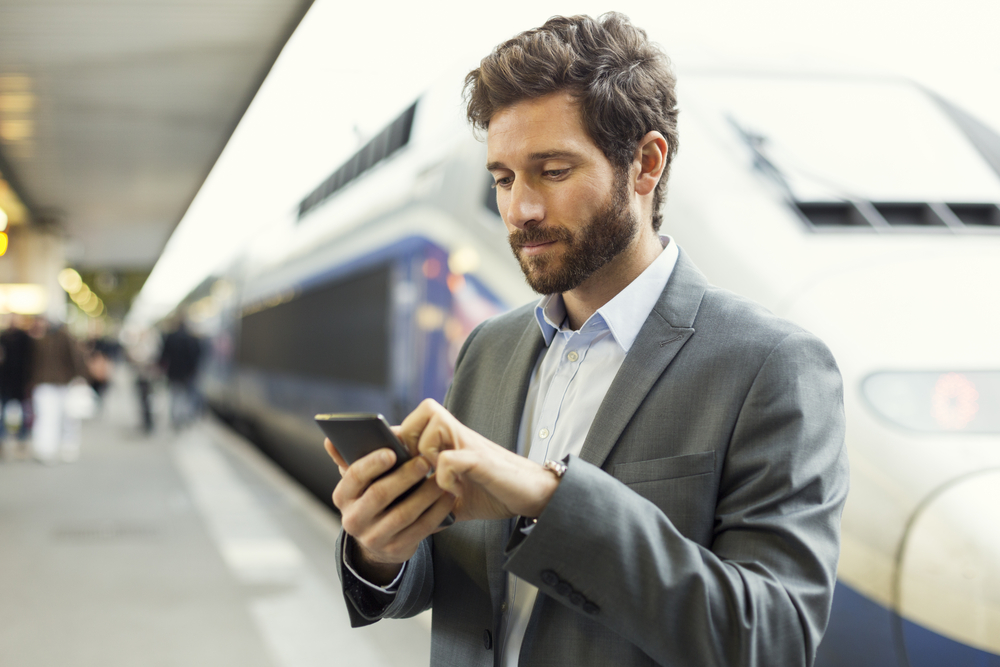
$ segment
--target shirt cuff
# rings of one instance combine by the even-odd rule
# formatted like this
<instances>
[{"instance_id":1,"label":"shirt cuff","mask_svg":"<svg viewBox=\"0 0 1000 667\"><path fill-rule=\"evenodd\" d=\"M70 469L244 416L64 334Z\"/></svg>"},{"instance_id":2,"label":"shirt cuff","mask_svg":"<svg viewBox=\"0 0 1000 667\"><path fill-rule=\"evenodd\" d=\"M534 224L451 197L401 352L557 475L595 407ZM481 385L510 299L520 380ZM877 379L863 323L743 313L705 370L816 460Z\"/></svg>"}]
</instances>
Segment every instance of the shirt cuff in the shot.
<instances>
[{"instance_id":1,"label":"shirt cuff","mask_svg":"<svg viewBox=\"0 0 1000 667\"><path fill-rule=\"evenodd\" d=\"M404 562L399 572L392 582L383 587L370 582L359 574L351 564L349 542L353 540L348 534L343 541L343 547L342 560L344 565L356 579L374 590L384 593L394 594L398 591L398 587L402 577L405 572L407 563Z\"/></svg>"}]
</instances>

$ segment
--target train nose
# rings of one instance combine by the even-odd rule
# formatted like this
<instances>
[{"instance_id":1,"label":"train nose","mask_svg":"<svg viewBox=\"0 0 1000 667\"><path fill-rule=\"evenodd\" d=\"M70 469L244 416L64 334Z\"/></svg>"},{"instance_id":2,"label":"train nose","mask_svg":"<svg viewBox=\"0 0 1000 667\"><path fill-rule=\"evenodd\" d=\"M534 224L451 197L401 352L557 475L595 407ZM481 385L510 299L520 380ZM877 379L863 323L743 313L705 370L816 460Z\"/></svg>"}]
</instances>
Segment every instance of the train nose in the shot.
<instances>
[{"instance_id":1,"label":"train nose","mask_svg":"<svg viewBox=\"0 0 1000 667\"><path fill-rule=\"evenodd\" d=\"M899 628L910 666L915 667L948 664L1000 664L1000 467L969 474L942 486L924 500L909 523L897 564L896 591L897 609L903 618Z\"/></svg>"}]
</instances>

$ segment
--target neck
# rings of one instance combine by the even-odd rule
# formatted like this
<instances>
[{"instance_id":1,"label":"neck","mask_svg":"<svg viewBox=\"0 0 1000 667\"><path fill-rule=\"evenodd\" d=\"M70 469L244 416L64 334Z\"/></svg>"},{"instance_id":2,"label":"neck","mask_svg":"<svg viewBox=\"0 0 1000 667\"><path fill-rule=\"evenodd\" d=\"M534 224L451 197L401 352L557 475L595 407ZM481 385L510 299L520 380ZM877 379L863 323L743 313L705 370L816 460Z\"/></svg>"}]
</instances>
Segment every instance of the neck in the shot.
<instances>
[{"instance_id":1,"label":"neck","mask_svg":"<svg viewBox=\"0 0 1000 667\"><path fill-rule=\"evenodd\" d=\"M578 287L562 294L570 326L573 330L577 330L600 308L612 299L640 275L659 255L663 249L658 235L650 227L646 227L646 231L637 236L634 243L608 264L596 271Z\"/></svg>"}]
</instances>

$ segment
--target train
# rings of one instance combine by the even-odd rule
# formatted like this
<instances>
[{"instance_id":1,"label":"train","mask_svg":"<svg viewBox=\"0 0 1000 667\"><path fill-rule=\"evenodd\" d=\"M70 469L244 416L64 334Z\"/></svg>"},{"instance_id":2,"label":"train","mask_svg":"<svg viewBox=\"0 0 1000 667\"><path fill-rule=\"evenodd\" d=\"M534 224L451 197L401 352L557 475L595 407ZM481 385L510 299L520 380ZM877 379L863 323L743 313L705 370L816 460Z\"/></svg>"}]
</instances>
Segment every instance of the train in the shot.
<instances>
[{"instance_id":1,"label":"train","mask_svg":"<svg viewBox=\"0 0 1000 667\"><path fill-rule=\"evenodd\" d=\"M820 336L831 347L843 373L851 488L842 523L842 549L830 624L816 659L820 667L1000 666L1000 283L1000 135L961 108L906 79L828 74L691 72L680 76L680 147L668 185L663 228L715 284L745 295ZM485 164L485 144L464 123L457 80L428 90L271 226L228 269L206 279L185 301L192 318L212 342L202 390L212 408L327 504L338 473L326 456L312 415L332 411L377 412L398 423L424 397L443 399L461 343L478 322L539 297L527 287L510 251Z\"/></svg>"}]
</instances>

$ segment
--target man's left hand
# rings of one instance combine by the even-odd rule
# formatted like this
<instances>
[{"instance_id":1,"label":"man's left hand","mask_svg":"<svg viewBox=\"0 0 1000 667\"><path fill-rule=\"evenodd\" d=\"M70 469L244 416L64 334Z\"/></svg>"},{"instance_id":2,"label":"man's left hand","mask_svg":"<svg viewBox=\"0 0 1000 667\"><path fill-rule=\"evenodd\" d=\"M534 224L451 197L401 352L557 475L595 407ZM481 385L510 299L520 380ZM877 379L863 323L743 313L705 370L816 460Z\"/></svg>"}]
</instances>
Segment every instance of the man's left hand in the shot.
<instances>
[{"instance_id":1,"label":"man's left hand","mask_svg":"<svg viewBox=\"0 0 1000 667\"><path fill-rule=\"evenodd\" d=\"M537 517L545 507L558 486L559 480L539 465L494 443L462 424L442 406L432 399L426 399L393 431L411 450L416 449L433 465L438 486L456 497L454 512L457 520L507 518L518 515Z\"/></svg>"}]
</instances>

